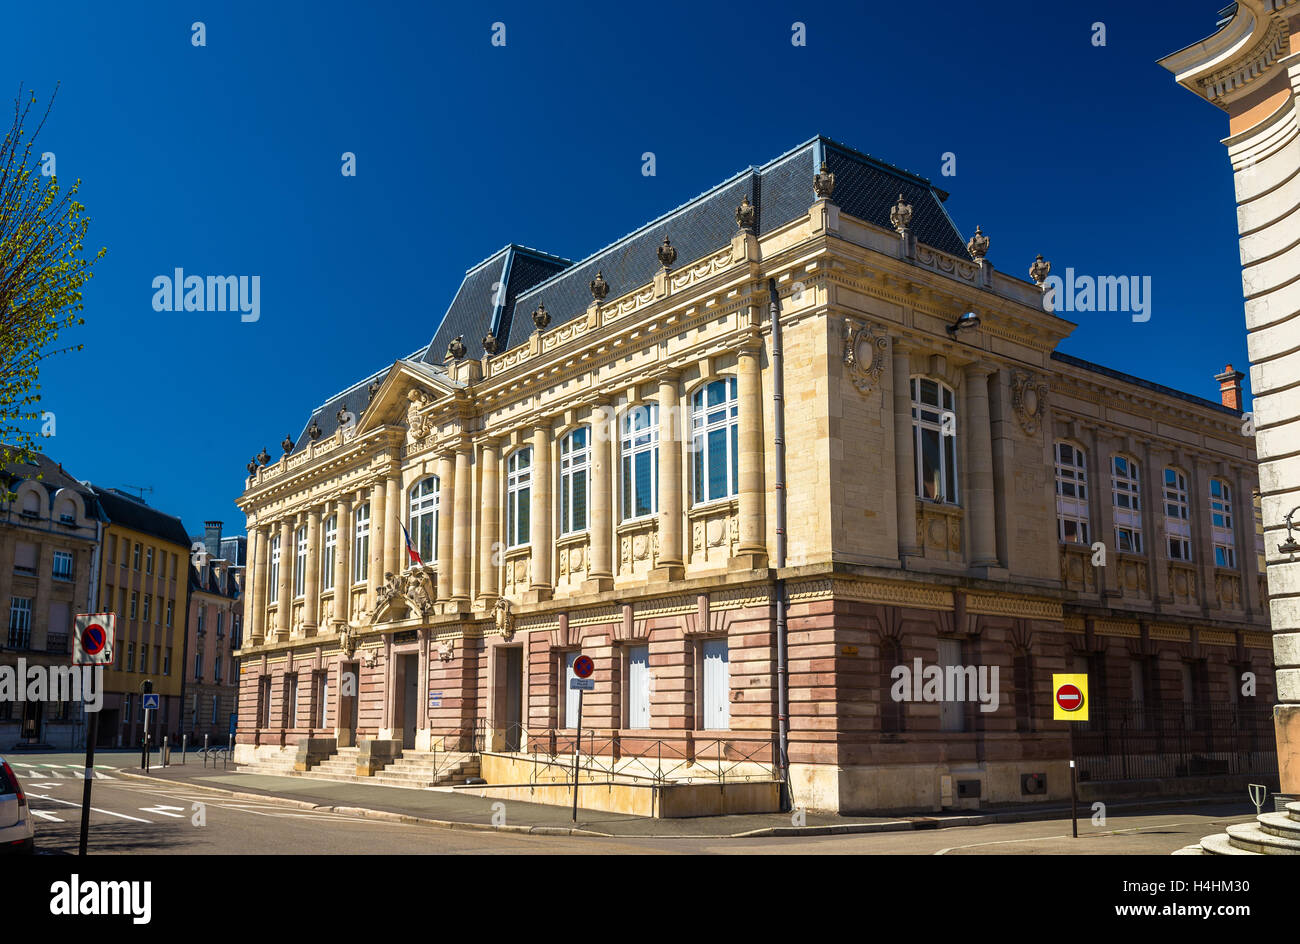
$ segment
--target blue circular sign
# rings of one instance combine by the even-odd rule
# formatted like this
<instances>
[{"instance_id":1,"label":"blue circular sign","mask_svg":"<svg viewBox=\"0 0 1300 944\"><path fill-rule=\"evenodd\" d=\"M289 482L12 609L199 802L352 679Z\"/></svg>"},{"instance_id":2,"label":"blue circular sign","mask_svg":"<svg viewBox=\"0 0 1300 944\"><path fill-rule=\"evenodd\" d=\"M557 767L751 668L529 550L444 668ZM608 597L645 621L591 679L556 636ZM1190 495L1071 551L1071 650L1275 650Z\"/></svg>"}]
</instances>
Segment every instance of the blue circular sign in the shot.
<instances>
[{"instance_id":1,"label":"blue circular sign","mask_svg":"<svg viewBox=\"0 0 1300 944\"><path fill-rule=\"evenodd\" d=\"M98 624L92 623L86 627L81 636L81 646L85 653L92 656L101 653L105 647L107 639L107 634L104 628Z\"/></svg>"},{"instance_id":2,"label":"blue circular sign","mask_svg":"<svg viewBox=\"0 0 1300 944\"><path fill-rule=\"evenodd\" d=\"M591 676L594 670L594 662L588 655L579 655L575 660L573 664L573 670L576 677L585 679Z\"/></svg>"}]
</instances>

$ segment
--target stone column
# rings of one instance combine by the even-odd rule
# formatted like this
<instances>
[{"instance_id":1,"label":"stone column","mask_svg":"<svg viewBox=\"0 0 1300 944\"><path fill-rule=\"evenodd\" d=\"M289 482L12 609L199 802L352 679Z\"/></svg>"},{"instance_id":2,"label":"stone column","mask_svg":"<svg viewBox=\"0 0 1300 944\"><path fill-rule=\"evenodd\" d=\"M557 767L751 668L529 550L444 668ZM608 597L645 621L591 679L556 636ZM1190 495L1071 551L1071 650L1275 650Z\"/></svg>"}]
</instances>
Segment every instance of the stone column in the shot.
<instances>
[{"instance_id":1,"label":"stone column","mask_svg":"<svg viewBox=\"0 0 1300 944\"><path fill-rule=\"evenodd\" d=\"M969 562L972 568L998 568L996 523L991 431L987 379L991 371L986 365L972 364L965 367L964 376L967 422L965 432L967 437L968 487L963 503L970 523L971 551Z\"/></svg>"},{"instance_id":2,"label":"stone column","mask_svg":"<svg viewBox=\"0 0 1300 944\"><path fill-rule=\"evenodd\" d=\"M590 560L587 579L582 586L583 592L598 592L613 589L612 556L612 533L614 524L613 469L616 461L614 447L618 431L609 404L598 404L593 407L590 420L592 432L590 474L591 478L589 527L590 541Z\"/></svg>"},{"instance_id":3,"label":"stone column","mask_svg":"<svg viewBox=\"0 0 1300 944\"><path fill-rule=\"evenodd\" d=\"M384 536L384 572L400 573L403 568L404 552L404 538L401 526L406 517L406 509L402 500L401 478L399 471L391 471L387 474L385 483L386 499L386 516L382 524L382 532Z\"/></svg>"},{"instance_id":4,"label":"stone column","mask_svg":"<svg viewBox=\"0 0 1300 944\"><path fill-rule=\"evenodd\" d=\"M531 585L525 599L530 602L549 600L553 589L551 573L553 532L552 509L551 441L553 432L550 420L540 422L534 429L532 457L530 524L531 560Z\"/></svg>"},{"instance_id":5,"label":"stone column","mask_svg":"<svg viewBox=\"0 0 1300 944\"><path fill-rule=\"evenodd\" d=\"M501 491L499 468L500 446L497 440L487 439L481 445L481 478L480 482L481 526L479 545L478 599L483 610L491 610L499 594L500 542L499 522Z\"/></svg>"},{"instance_id":6,"label":"stone column","mask_svg":"<svg viewBox=\"0 0 1300 944\"><path fill-rule=\"evenodd\" d=\"M377 479L371 486L369 532L369 555L367 582L367 610L373 614L378 602L378 590L383 583L384 547L384 534L383 523L386 519L386 483L381 479Z\"/></svg>"},{"instance_id":7,"label":"stone column","mask_svg":"<svg viewBox=\"0 0 1300 944\"><path fill-rule=\"evenodd\" d=\"M437 597L439 603L444 604L450 600L453 594L455 518L455 502L457 494L454 455L449 453L438 456L439 504L437 518Z\"/></svg>"},{"instance_id":8,"label":"stone column","mask_svg":"<svg viewBox=\"0 0 1300 944\"><path fill-rule=\"evenodd\" d=\"M916 488L915 441L911 416L910 365L910 350L899 341L895 341L893 347L893 398L896 510L899 553L900 558L919 556L921 552L916 533Z\"/></svg>"},{"instance_id":9,"label":"stone column","mask_svg":"<svg viewBox=\"0 0 1300 944\"><path fill-rule=\"evenodd\" d=\"M676 374L664 374L658 380L659 440L658 523L658 563L650 575L652 580L665 581L682 579L684 575L682 543L682 526L683 504L682 479L683 424L681 415L678 379Z\"/></svg>"},{"instance_id":10,"label":"stone column","mask_svg":"<svg viewBox=\"0 0 1300 944\"><path fill-rule=\"evenodd\" d=\"M335 567L335 576L334 619L336 627L341 624L346 625L350 618L351 589L352 583L351 560L351 551L355 530L355 523L352 516L352 502L350 498L340 498L336 504L336 511L338 526Z\"/></svg>"},{"instance_id":11,"label":"stone column","mask_svg":"<svg viewBox=\"0 0 1300 944\"><path fill-rule=\"evenodd\" d=\"M732 569L761 569L767 567L767 540L765 523L766 495L764 488L764 470L763 405L761 375L762 344L756 343L738 350L737 396L738 400L739 489L738 504L738 545L736 555L729 563Z\"/></svg>"},{"instance_id":12,"label":"stone column","mask_svg":"<svg viewBox=\"0 0 1300 944\"><path fill-rule=\"evenodd\" d=\"M294 519L287 516L280 521L280 558L277 612L277 641L285 641L289 638L293 597L292 584L295 548L294 543Z\"/></svg>"},{"instance_id":13,"label":"stone column","mask_svg":"<svg viewBox=\"0 0 1300 944\"><path fill-rule=\"evenodd\" d=\"M304 635L310 636L315 635L318 627L321 524L321 510L319 506L312 506L307 513L307 557L305 567L303 625Z\"/></svg>"},{"instance_id":14,"label":"stone column","mask_svg":"<svg viewBox=\"0 0 1300 944\"><path fill-rule=\"evenodd\" d=\"M456 604L455 609L462 610L468 609L470 594L471 559L472 551L471 518L470 449L469 445L461 445L456 451L454 464L455 486L453 552L455 562L452 574L452 601Z\"/></svg>"},{"instance_id":15,"label":"stone column","mask_svg":"<svg viewBox=\"0 0 1300 944\"><path fill-rule=\"evenodd\" d=\"M269 569L269 546L268 531L266 527L259 525L251 533L253 547L250 550L250 556L255 562L253 577L251 611L246 622L249 632L249 642L254 646L263 644L265 639L267 596L267 576Z\"/></svg>"}]
</instances>

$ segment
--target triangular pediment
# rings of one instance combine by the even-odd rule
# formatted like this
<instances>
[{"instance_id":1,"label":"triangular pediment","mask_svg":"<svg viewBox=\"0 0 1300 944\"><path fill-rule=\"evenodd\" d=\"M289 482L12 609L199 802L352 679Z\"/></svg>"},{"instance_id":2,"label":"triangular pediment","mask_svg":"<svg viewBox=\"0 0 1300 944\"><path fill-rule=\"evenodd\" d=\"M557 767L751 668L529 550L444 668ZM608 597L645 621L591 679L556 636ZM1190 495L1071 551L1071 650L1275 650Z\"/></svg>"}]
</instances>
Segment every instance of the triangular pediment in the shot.
<instances>
[{"instance_id":1,"label":"triangular pediment","mask_svg":"<svg viewBox=\"0 0 1300 944\"><path fill-rule=\"evenodd\" d=\"M445 399L451 399L464 389L464 385L454 380L443 369L407 359L398 359L380 383L357 425L357 434L362 435L381 426L403 424L414 403L420 409Z\"/></svg>"}]
</instances>

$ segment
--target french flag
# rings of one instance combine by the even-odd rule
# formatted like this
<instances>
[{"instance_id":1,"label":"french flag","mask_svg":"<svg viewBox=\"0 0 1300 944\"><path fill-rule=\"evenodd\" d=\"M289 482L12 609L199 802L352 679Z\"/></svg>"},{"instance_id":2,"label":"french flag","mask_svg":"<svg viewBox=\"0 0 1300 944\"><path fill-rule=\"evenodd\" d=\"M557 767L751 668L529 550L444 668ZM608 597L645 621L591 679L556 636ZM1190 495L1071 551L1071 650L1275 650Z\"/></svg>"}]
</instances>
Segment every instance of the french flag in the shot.
<instances>
[{"instance_id":1,"label":"french flag","mask_svg":"<svg viewBox=\"0 0 1300 944\"><path fill-rule=\"evenodd\" d=\"M419 554L413 546L409 532L404 524L401 524L404 535L406 545L406 549L411 563L422 566L423 562Z\"/></svg>"}]
</instances>

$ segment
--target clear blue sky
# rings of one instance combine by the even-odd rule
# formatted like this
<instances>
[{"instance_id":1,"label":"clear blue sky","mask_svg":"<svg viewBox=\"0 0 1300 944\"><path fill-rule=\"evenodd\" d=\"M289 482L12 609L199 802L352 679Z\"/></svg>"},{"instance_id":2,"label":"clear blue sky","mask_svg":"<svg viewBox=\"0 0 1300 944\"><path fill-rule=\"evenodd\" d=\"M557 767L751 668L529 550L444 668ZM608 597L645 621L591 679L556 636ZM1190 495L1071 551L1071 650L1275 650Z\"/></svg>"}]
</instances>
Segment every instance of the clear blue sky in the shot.
<instances>
[{"instance_id":1,"label":"clear blue sky","mask_svg":"<svg viewBox=\"0 0 1300 944\"><path fill-rule=\"evenodd\" d=\"M1247 369L1241 287L1225 115L1179 87L1154 60L1211 34L1222 0L878 3L711 3L537 4L174 2L110 3L9 4L0 45L0 90L9 101L20 80L43 96L62 80L54 115L41 140L65 180L80 177L92 222L88 242L109 248L86 294L85 327L65 336L86 346L43 372L43 408L56 412L57 434L44 449L73 473L101 485L152 485L151 504L181 516L192 533L213 517L238 534L245 524L234 504L249 456L299 432L316 403L429 341L465 270L511 240L577 260L750 165L764 162L819 132L929 178L952 195L946 207L966 236L979 224L992 239L991 262L1023 278L1036 252L1082 273L1152 276L1154 316L1141 325L1120 314L1074 314L1080 326L1061 350L1199 395L1218 398L1213 376L1228 361ZM242 324L237 313L154 312L152 280L179 267L191 273L261 276L261 320ZM357 154L357 177L341 176L341 152ZM191 46L191 22L205 22L207 47ZM657 177L641 176L642 152L657 154ZM957 176L940 176L943 153L956 153ZM790 44L793 22L806 23L807 46ZM1091 24L1106 23L1107 46L1093 47ZM506 23L506 46L491 45L493 21Z\"/></svg>"}]
</instances>

